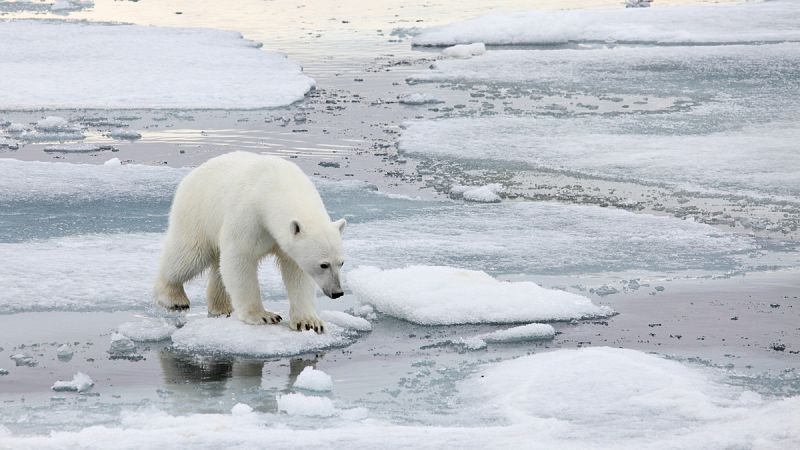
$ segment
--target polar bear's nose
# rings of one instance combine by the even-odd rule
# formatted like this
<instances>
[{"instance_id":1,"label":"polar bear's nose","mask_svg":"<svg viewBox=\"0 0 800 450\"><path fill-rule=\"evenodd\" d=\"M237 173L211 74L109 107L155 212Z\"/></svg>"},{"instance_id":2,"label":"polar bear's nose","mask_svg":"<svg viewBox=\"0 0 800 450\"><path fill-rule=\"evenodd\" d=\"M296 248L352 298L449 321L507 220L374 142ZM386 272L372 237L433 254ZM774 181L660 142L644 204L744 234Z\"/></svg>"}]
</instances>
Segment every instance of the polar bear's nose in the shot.
<instances>
[{"instance_id":1,"label":"polar bear's nose","mask_svg":"<svg viewBox=\"0 0 800 450\"><path fill-rule=\"evenodd\" d=\"M344 295L345 294L341 291L337 292L332 292L330 296L333 299L339 298L340 297Z\"/></svg>"}]
</instances>

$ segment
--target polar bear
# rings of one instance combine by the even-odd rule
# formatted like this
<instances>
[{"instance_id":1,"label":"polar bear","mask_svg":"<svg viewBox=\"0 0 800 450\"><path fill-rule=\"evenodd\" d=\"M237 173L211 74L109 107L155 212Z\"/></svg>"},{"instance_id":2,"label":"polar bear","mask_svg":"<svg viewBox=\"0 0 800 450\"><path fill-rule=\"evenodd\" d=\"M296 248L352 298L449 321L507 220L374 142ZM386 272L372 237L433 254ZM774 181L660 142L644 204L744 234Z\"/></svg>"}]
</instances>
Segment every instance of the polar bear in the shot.
<instances>
[{"instance_id":1,"label":"polar bear","mask_svg":"<svg viewBox=\"0 0 800 450\"><path fill-rule=\"evenodd\" d=\"M169 224L154 290L155 300L158 305L174 310L189 309L189 301L182 284L209 268L207 295L209 317L235 313L237 318L249 324L279 323L282 317L263 308L257 274L259 262L268 255L275 255L290 302L290 328L298 330L314 330L319 333L324 332L324 322L317 316L314 303L316 283L325 295L334 299L343 295L340 280L340 271L343 264L341 234L346 224L344 219L332 222L315 187L298 166L281 158L244 152L233 152L209 160L189 173L178 186L169 215Z\"/></svg>"}]
</instances>

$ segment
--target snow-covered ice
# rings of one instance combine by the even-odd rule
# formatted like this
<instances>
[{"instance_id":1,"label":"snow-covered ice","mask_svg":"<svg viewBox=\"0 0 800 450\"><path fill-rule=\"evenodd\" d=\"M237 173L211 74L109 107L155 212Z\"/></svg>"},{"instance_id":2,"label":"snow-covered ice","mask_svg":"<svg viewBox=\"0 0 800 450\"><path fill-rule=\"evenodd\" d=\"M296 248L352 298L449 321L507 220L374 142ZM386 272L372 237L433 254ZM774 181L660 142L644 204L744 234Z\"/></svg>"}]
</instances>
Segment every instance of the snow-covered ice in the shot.
<instances>
[{"instance_id":1,"label":"snow-covered ice","mask_svg":"<svg viewBox=\"0 0 800 450\"><path fill-rule=\"evenodd\" d=\"M325 322L334 324L346 329L350 329L363 332L372 330L372 324L367 320L361 317L356 317L341 311L324 310L319 313L320 318Z\"/></svg>"},{"instance_id":2,"label":"snow-covered ice","mask_svg":"<svg viewBox=\"0 0 800 450\"><path fill-rule=\"evenodd\" d=\"M221 318L198 318L189 320L183 327L173 333L172 337L173 345L180 350L206 353L243 355L265 357L295 355L349 345L356 338L353 334L334 324L327 324L324 334L318 334L311 330L298 332L290 329L285 322L275 325L258 326L246 324L233 317Z\"/></svg>"},{"instance_id":3,"label":"snow-covered ice","mask_svg":"<svg viewBox=\"0 0 800 450\"><path fill-rule=\"evenodd\" d=\"M57 348L57 356L59 360L69 361L74 355L74 351L72 347L68 344L63 344Z\"/></svg>"},{"instance_id":4,"label":"snow-covered ice","mask_svg":"<svg viewBox=\"0 0 800 450\"><path fill-rule=\"evenodd\" d=\"M464 338L459 342L467 348L474 350L484 348L490 343L509 343L529 341L533 340L552 339L555 335L555 330L552 325L546 324L533 323L499 330L467 338Z\"/></svg>"},{"instance_id":5,"label":"snow-covered ice","mask_svg":"<svg viewBox=\"0 0 800 450\"><path fill-rule=\"evenodd\" d=\"M429 104L442 103L443 101L431 94L415 92L416 93L411 93L402 95L398 97L398 102L402 104L413 105L422 105Z\"/></svg>"},{"instance_id":6,"label":"snow-covered ice","mask_svg":"<svg viewBox=\"0 0 800 450\"><path fill-rule=\"evenodd\" d=\"M59 131L70 130L76 127L70 125L68 120L62 117L58 116L47 116L46 118L38 121L35 126L36 129L44 131Z\"/></svg>"},{"instance_id":7,"label":"snow-covered ice","mask_svg":"<svg viewBox=\"0 0 800 450\"><path fill-rule=\"evenodd\" d=\"M157 341L168 339L176 330L176 326L165 319L150 318L146 318L135 322L127 322L120 324L117 328L117 332L136 342Z\"/></svg>"},{"instance_id":8,"label":"snow-covered ice","mask_svg":"<svg viewBox=\"0 0 800 450\"><path fill-rule=\"evenodd\" d=\"M94 385L94 381L87 375L81 372L77 372L70 381L56 381L51 388L54 391L61 392L65 391L80 392L85 392L91 389Z\"/></svg>"},{"instance_id":9,"label":"snow-covered ice","mask_svg":"<svg viewBox=\"0 0 800 450\"><path fill-rule=\"evenodd\" d=\"M298 375L294 385L295 388L300 389L323 392L331 391L333 387L333 381L330 375L320 370L317 370L309 366L304 368L302 372Z\"/></svg>"},{"instance_id":10,"label":"snow-covered ice","mask_svg":"<svg viewBox=\"0 0 800 450\"><path fill-rule=\"evenodd\" d=\"M303 74L300 66L279 53L263 51L236 32L194 28L174 28L81 22L37 21L4 21L0 26L0 73L4 74L0 102L5 109L62 108L203 108L246 109L284 106L299 100L314 86L314 80Z\"/></svg>"},{"instance_id":11,"label":"snow-covered ice","mask_svg":"<svg viewBox=\"0 0 800 450\"><path fill-rule=\"evenodd\" d=\"M682 44L756 42L778 42L800 40L800 6L793 0L724 5L689 5L648 8L616 8L580 9L544 12L536 11L510 13L500 12L457 23L422 30L411 42L416 45L443 46L476 42L497 45L522 44L562 44L570 42L616 42Z\"/></svg>"},{"instance_id":12,"label":"snow-covered ice","mask_svg":"<svg viewBox=\"0 0 800 450\"><path fill-rule=\"evenodd\" d=\"M458 185L452 185L449 191L452 198L462 198L468 201L483 203L496 203L501 201L501 197L497 194L503 190L502 185L495 183L491 183L487 185L477 187Z\"/></svg>"},{"instance_id":13,"label":"snow-covered ice","mask_svg":"<svg viewBox=\"0 0 800 450\"><path fill-rule=\"evenodd\" d=\"M43 148L43 151L47 153L92 153L102 151L110 151L114 148L110 146L86 143L75 143L71 144L62 144L48 145Z\"/></svg>"},{"instance_id":14,"label":"snow-covered ice","mask_svg":"<svg viewBox=\"0 0 800 450\"><path fill-rule=\"evenodd\" d=\"M111 335L109 348L108 353L115 356L131 354L135 349L135 344L133 340L126 336L118 332L116 332Z\"/></svg>"},{"instance_id":15,"label":"snow-covered ice","mask_svg":"<svg viewBox=\"0 0 800 450\"><path fill-rule=\"evenodd\" d=\"M288 415L295 416L329 417L334 415L336 410L331 399L319 396L310 396L299 393L288 393L290 394L280 395L277 399L278 409Z\"/></svg>"},{"instance_id":16,"label":"snow-covered ice","mask_svg":"<svg viewBox=\"0 0 800 450\"><path fill-rule=\"evenodd\" d=\"M347 273L347 281L358 301L372 305L380 312L408 321L425 325L444 325L470 323L507 323L606 317L615 313L609 307L595 305L586 297L563 291L546 289L532 282L502 282L483 272L438 266L411 266L400 269L381 270L375 267L366 266L357 268Z\"/></svg>"},{"instance_id":17,"label":"snow-covered ice","mask_svg":"<svg viewBox=\"0 0 800 450\"><path fill-rule=\"evenodd\" d=\"M442 50L442 54L445 56L455 58L469 58L473 56L478 56L484 54L486 50L484 43L477 42L479 43L465 44L461 44L448 47Z\"/></svg>"}]
</instances>

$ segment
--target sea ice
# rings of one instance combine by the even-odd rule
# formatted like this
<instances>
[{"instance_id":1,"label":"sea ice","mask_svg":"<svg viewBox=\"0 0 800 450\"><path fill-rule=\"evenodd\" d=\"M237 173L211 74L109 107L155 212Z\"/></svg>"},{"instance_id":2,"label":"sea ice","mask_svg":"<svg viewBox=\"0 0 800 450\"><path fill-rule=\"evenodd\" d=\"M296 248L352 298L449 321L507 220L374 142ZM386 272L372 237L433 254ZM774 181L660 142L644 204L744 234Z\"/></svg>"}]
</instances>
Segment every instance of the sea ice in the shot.
<instances>
[{"instance_id":1,"label":"sea ice","mask_svg":"<svg viewBox=\"0 0 800 450\"><path fill-rule=\"evenodd\" d=\"M319 313L320 318L325 322L334 324L343 328L363 332L372 330L372 324L367 320L361 317L356 317L341 311L324 310Z\"/></svg>"},{"instance_id":2,"label":"sea ice","mask_svg":"<svg viewBox=\"0 0 800 450\"><path fill-rule=\"evenodd\" d=\"M34 367L38 365L38 361L36 361L32 355L25 353L19 353L10 355L10 359L14 361L17 366L25 366Z\"/></svg>"},{"instance_id":3,"label":"sea ice","mask_svg":"<svg viewBox=\"0 0 800 450\"><path fill-rule=\"evenodd\" d=\"M535 323L513 327L462 339L460 342L467 348L472 350L484 348L490 343L505 343L522 342L534 340L551 339L555 336L555 330L550 324L544 324Z\"/></svg>"},{"instance_id":4,"label":"sea ice","mask_svg":"<svg viewBox=\"0 0 800 450\"><path fill-rule=\"evenodd\" d=\"M164 319L147 318L136 322L125 322L117 327L117 332L136 342L157 341L168 339L176 330L176 326Z\"/></svg>"},{"instance_id":5,"label":"sea ice","mask_svg":"<svg viewBox=\"0 0 800 450\"><path fill-rule=\"evenodd\" d=\"M485 53L486 49L484 43L474 43L470 44L461 44L448 47L441 51L444 56L463 59L481 55Z\"/></svg>"},{"instance_id":6,"label":"sea ice","mask_svg":"<svg viewBox=\"0 0 800 450\"><path fill-rule=\"evenodd\" d=\"M318 391L322 392L331 391L333 387L333 381L331 376L322 371L314 369L315 368L309 366L304 368L302 372L298 375L294 385L295 388L313 391Z\"/></svg>"},{"instance_id":7,"label":"sea ice","mask_svg":"<svg viewBox=\"0 0 800 450\"><path fill-rule=\"evenodd\" d=\"M43 151L47 153L92 153L106 150L109 151L114 148L110 146L102 146L97 144L83 143L79 143L75 144L61 144L44 146Z\"/></svg>"},{"instance_id":8,"label":"sea ice","mask_svg":"<svg viewBox=\"0 0 800 450\"><path fill-rule=\"evenodd\" d=\"M411 93L409 94L405 94L398 97L398 101L402 104L415 105L420 105L429 104L442 103L443 101L436 97L430 94L424 93Z\"/></svg>"},{"instance_id":9,"label":"sea ice","mask_svg":"<svg viewBox=\"0 0 800 450\"><path fill-rule=\"evenodd\" d=\"M110 341L110 345L108 353L114 356L125 355L132 353L135 349L135 344L133 340L124 335L120 333L112 333Z\"/></svg>"},{"instance_id":10,"label":"sea ice","mask_svg":"<svg viewBox=\"0 0 800 450\"><path fill-rule=\"evenodd\" d=\"M451 196L456 198L460 197L468 201L483 203L497 203L501 201L501 197L497 194L503 190L502 185L495 183L490 184L478 187L456 186L451 187L450 192Z\"/></svg>"},{"instance_id":11,"label":"sea ice","mask_svg":"<svg viewBox=\"0 0 800 450\"><path fill-rule=\"evenodd\" d=\"M263 108L284 106L299 100L314 86L314 81L302 73L302 68L279 53L263 51L236 32L195 28L172 28L102 23L19 20L0 22L0 73L4 74L0 103L6 109L63 108L211 108L234 109Z\"/></svg>"},{"instance_id":12,"label":"sea ice","mask_svg":"<svg viewBox=\"0 0 800 450\"><path fill-rule=\"evenodd\" d=\"M296 355L330 348L348 346L354 339L353 335L337 325L327 324L324 334L318 334L311 330L298 332L290 329L285 322L275 325L254 326L246 324L233 317L227 318L199 318L190 320L181 328L173 333L172 338L173 344L177 349L195 352L243 355L265 357Z\"/></svg>"},{"instance_id":13,"label":"sea ice","mask_svg":"<svg viewBox=\"0 0 800 450\"><path fill-rule=\"evenodd\" d=\"M70 361L74 354L73 348L68 344L63 344L57 348L57 359L64 361Z\"/></svg>"},{"instance_id":14,"label":"sea ice","mask_svg":"<svg viewBox=\"0 0 800 450\"><path fill-rule=\"evenodd\" d=\"M292 416L332 417L336 412L332 400L326 397L314 396L309 396L299 393L291 393L277 396L278 409Z\"/></svg>"},{"instance_id":15,"label":"sea ice","mask_svg":"<svg viewBox=\"0 0 800 450\"><path fill-rule=\"evenodd\" d=\"M238 403L232 407L231 412L232 416L240 416L247 415L253 413L253 408L246 404L242 403Z\"/></svg>"},{"instance_id":16,"label":"sea ice","mask_svg":"<svg viewBox=\"0 0 800 450\"><path fill-rule=\"evenodd\" d=\"M71 381L56 381L51 388L54 391L60 392L64 391L81 392L85 392L92 388L94 384L93 380L88 376L82 372L78 372L73 377Z\"/></svg>"},{"instance_id":17,"label":"sea ice","mask_svg":"<svg viewBox=\"0 0 800 450\"><path fill-rule=\"evenodd\" d=\"M71 126L68 120L62 117L58 116L47 116L46 118L38 121L35 126L37 130L46 131L60 131L71 130L76 127Z\"/></svg>"},{"instance_id":18,"label":"sea ice","mask_svg":"<svg viewBox=\"0 0 800 450\"><path fill-rule=\"evenodd\" d=\"M545 289L532 282L501 282L484 272L437 266L411 266L401 269L381 270L375 267L366 266L357 268L347 273L347 280L351 289L361 303L371 304L381 312L408 321L425 325L444 325L470 323L508 323L553 320L567 320L611 316L614 312L610 307L594 305L587 297L563 291Z\"/></svg>"},{"instance_id":19,"label":"sea ice","mask_svg":"<svg viewBox=\"0 0 800 450\"><path fill-rule=\"evenodd\" d=\"M577 9L545 12L535 11L512 13L495 13L462 22L424 29L411 40L414 45L441 46L479 42L495 45L526 44L562 44L572 42L610 42L685 44L755 42L779 42L800 40L800 7L796 2L787 0L723 5L690 5L649 8L617 8Z\"/></svg>"},{"instance_id":20,"label":"sea ice","mask_svg":"<svg viewBox=\"0 0 800 450\"><path fill-rule=\"evenodd\" d=\"M122 129L115 129L110 132L109 135L111 138L119 140L139 140L142 136L140 132L134 130Z\"/></svg>"}]
</instances>

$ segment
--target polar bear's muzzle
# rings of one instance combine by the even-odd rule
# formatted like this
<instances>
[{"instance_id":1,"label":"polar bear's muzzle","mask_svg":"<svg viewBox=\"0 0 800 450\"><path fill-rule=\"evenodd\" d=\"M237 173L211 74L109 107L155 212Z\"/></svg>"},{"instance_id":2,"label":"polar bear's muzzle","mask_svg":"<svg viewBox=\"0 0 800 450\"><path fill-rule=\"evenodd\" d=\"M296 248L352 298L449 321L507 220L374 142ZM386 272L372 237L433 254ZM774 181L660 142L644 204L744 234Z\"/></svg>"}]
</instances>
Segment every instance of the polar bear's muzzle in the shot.
<instances>
[{"instance_id":1,"label":"polar bear's muzzle","mask_svg":"<svg viewBox=\"0 0 800 450\"><path fill-rule=\"evenodd\" d=\"M333 299L336 299L344 295L345 294L341 291L336 291L338 292L331 292L328 296Z\"/></svg>"}]
</instances>

